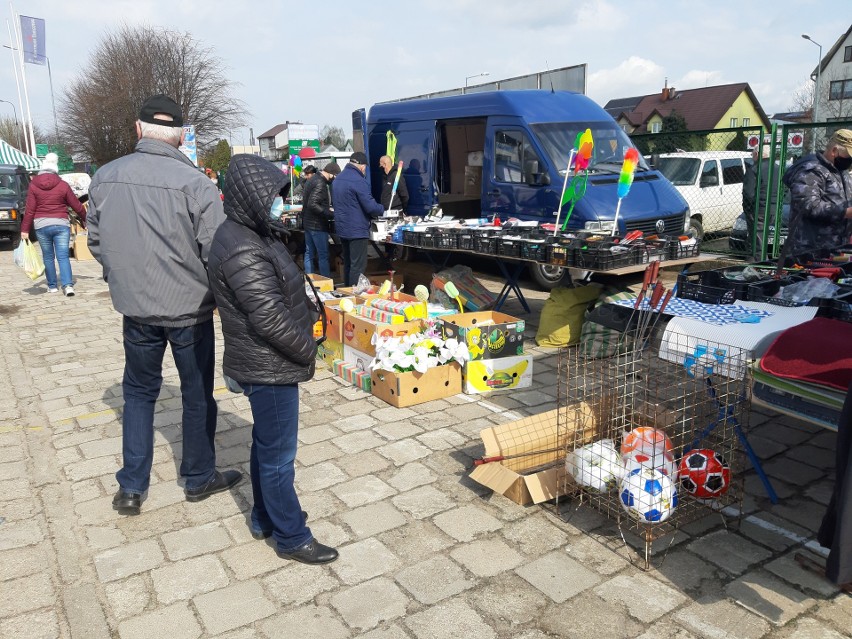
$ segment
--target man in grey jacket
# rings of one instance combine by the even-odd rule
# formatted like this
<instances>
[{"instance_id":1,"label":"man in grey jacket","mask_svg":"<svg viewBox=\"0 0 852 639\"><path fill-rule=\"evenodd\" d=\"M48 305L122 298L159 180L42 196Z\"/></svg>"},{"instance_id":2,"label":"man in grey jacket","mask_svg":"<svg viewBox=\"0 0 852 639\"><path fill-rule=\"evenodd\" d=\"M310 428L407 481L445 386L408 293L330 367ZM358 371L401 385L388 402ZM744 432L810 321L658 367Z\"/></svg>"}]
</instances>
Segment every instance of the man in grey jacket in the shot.
<instances>
[{"instance_id":1,"label":"man in grey jacket","mask_svg":"<svg viewBox=\"0 0 852 639\"><path fill-rule=\"evenodd\" d=\"M125 363L123 382L123 466L116 475L120 487L113 500L113 507L122 514L138 515L143 495L148 490L153 456L153 428L155 405L162 383L162 365L166 344L170 345L181 382L183 440L180 473L184 479L186 500L195 502L233 487L243 478L239 470L216 471L214 439L218 409L213 397L214 335L212 315L215 304L208 282L206 264L212 237L225 218L217 188L178 148L183 139L183 120L180 106L167 96L157 94L144 102L136 124L138 140L135 152L104 165L96 174L89 188L88 247L101 264L115 310L122 314Z\"/></svg>"}]
</instances>

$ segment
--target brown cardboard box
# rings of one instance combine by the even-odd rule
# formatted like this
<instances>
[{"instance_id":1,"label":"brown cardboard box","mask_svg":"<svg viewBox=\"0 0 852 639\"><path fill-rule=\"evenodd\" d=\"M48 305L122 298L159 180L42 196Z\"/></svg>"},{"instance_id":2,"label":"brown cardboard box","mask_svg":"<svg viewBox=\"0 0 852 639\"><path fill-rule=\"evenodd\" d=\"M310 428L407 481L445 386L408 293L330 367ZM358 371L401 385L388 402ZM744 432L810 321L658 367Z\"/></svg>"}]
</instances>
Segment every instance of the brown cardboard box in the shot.
<instances>
[{"instance_id":1,"label":"brown cardboard box","mask_svg":"<svg viewBox=\"0 0 852 639\"><path fill-rule=\"evenodd\" d=\"M94 260L93 256L88 248L87 243L88 235L84 231L84 234L76 234L73 246L74 257L77 261Z\"/></svg>"},{"instance_id":2,"label":"brown cardboard box","mask_svg":"<svg viewBox=\"0 0 852 639\"><path fill-rule=\"evenodd\" d=\"M403 373L380 370L374 370L371 374L373 395L396 407L405 407L459 394L461 390L461 367L456 361L448 364L427 369L426 373L410 372Z\"/></svg>"},{"instance_id":3,"label":"brown cardboard box","mask_svg":"<svg viewBox=\"0 0 852 639\"><path fill-rule=\"evenodd\" d=\"M537 504L568 493L572 487L573 479L565 470L565 460L568 450L576 444L575 431L579 426L585 433L595 430L590 423L596 421L592 407L585 402L567 411L567 423L558 428L558 409L498 426L482 430L480 434L485 448L485 457L509 457L500 461L494 461L476 466L470 478L521 505Z\"/></svg>"},{"instance_id":4,"label":"brown cardboard box","mask_svg":"<svg viewBox=\"0 0 852 639\"><path fill-rule=\"evenodd\" d=\"M471 360L503 358L521 356L523 352L525 321L504 313L493 311L483 311L441 316L440 321L444 338L455 338L467 344L471 355Z\"/></svg>"},{"instance_id":5,"label":"brown cardboard box","mask_svg":"<svg viewBox=\"0 0 852 639\"><path fill-rule=\"evenodd\" d=\"M340 303L343 299L350 299L354 306L357 302L355 297L349 298L341 298L329 300L323 302L325 308L326 320L326 340L343 343L343 328L345 313L339 309Z\"/></svg>"},{"instance_id":6,"label":"brown cardboard box","mask_svg":"<svg viewBox=\"0 0 852 639\"><path fill-rule=\"evenodd\" d=\"M480 197L482 188L482 166L465 166L464 181L464 187L463 192L465 196L472 197Z\"/></svg>"},{"instance_id":7,"label":"brown cardboard box","mask_svg":"<svg viewBox=\"0 0 852 639\"><path fill-rule=\"evenodd\" d=\"M329 368L333 370L333 362L336 360L343 360L343 343L327 340L318 346L317 354L317 358L323 361Z\"/></svg>"},{"instance_id":8,"label":"brown cardboard box","mask_svg":"<svg viewBox=\"0 0 852 639\"><path fill-rule=\"evenodd\" d=\"M330 292L334 290L334 283L332 279L316 274L311 273L306 275L312 282L317 291L322 292Z\"/></svg>"},{"instance_id":9,"label":"brown cardboard box","mask_svg":"<svg viewBox=\"0 0 852 639\"><path fill-rule=\"evenodd\" d=\"M402 336L424 331L424 321L418 320L396 324L386 324L363 317L347 314L344 322L342 343L368 355L375 356L375 347L372 342L373 335L377 334L383 337Z\"/></svg>"}]
</instances>

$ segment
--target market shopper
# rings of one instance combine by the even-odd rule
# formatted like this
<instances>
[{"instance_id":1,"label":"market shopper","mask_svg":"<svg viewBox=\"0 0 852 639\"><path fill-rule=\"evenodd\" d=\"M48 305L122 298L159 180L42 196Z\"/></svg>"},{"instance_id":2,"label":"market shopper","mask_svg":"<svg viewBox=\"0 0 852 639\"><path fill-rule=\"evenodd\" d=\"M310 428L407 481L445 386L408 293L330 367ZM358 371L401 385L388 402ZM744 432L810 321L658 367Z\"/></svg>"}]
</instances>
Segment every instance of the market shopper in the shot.
<instances>
[{"instance_id":1,"label":"market shopper","mask_svg":"<svg viewBox=\"0 0 852 639\"><path fill-rule=\"evenodd\" d=\"M24 218L21 224L21 240L28 240L30 230L34 228L40 245L45 266L45 276L49 293L57 293L60 283L66 297L74 296L73 275L69 257L70 223L68 212L69 207L76 212L85 227L86 211L67 183L58 176L58 156L54 153L48 153L43 160L41 169L36 177L31 181L27 195ZM59 279L57 279L56 262L59 266Z\"/></svg>"},{"instance_id":2,"label":"market shopper","mask_svg":"<svg viewBox=\"0 0 852 639\"><path fill-rule=\"evenodd\" d=\"M752 153L752 161L748 163L744 174L742 190L742 201L743 211L746 217L748 231L747 242L747 251L751 254L752 240L756 236L753 258L757 260L761 259L764 242L764 226L768 227L774 223L777 210L777 190L769 188L771 175L781 170L776 162L774 169L770 160L770 145L764 144L761 149L755 148ZM767 213L767 203L768 205L769 224L765 224L764 220ZM758 171L760 184L758 190Z\"/></svg>"},{"instance_id":3,"label":"market shopper","mask_svg":"<svg viewBox=\"0 0 852 639\"><path fill-rule=\"evenodd\" d=\"M254 155L238 154L231 159L225 183L225 221L216 233L210 252L209 275L221 316L225 347L223 367L225 375L239 383L250 402L253 420L250 468L254 503L250 518L251 533L257 540L273 536L279 556L311 564L327 563L337 558L337 551L316 541L306 523L294 486L299 412L299 383L313 378L317 346L313 336L314 315L305 291L305 280L282 241L288 233L280 221L284 202L278 194L287 177L271 163Z\"/></svg>"},{"instance_id":4,"label":"market shopper","mask_svg":"<svg viewBox=\"0 0 852 639\"><path fill-rule=\"evenodd\" d=\"M340 172L340 167L336 162L330 162L320 172L313 175L306 184L303 191L302 222L305 238L304 269L306 273L314 273L313 262L316 257L319 272L322 276L331 277L328 248L331 223L334 217L331 195L331 183Z\"/></svg>"},{"instance_id":5,"label":"market shopper","mask_svg":"<svg viewBox=\"0 0 852 639\"><path fill-rule=\"evenodd\" d=\"M846 244L849 238L848 223L852 216L852 175L849 170L852 166L852 130L840 129L832 135L825 150L804 157L791 166L784 175L783 182L791 191L791 218L788 238L784 248L784 255L793 256Z\"/></svg>"},{"instance_id":6,"label":"market shopper","mask_svg":"<svg viewBox=\"0 0 852 639\"><path fill-rule=\"evenodd\" d=\"M382 216L384 209L372 196L365 176L367 167L367 156L362 152L355 152L350 156L350 160L335 180L334 190L335 230L341 241L344 266L344 281L346 286L353 286L357 284L360 276L366 269L369 243L371 219Z\"/></svg>"},{"instance_id":7,"label":"market shopper","mask_svg":"<svg viewBox=\"0 0 852 639\"><path fill-rule=\"evenodd\" d=\"M119 486L112 506L122 514L138 515L142 497L148 488L153 455L153 429L155 405L162 383L162 364L167 343L171 348L181 382L183 439L180 472L187 501L196 502L235 486L243 477L239 470L216 471L214 440L218 410L213 397L214 358L213 295L208 282L206 264L213 235L224 219L221 200L215 185L178 149L183 137L181 107L165 95L155 95L144 102L135 126L138 139L134 152L101 167L91 182L88 245L93 255L101 264L115 310L122 314L125 363L123 382L123 466L116 474Z\"/></svg>"},{"instance_id":8,"label":"market shopper","mask_svg":"<svg viewBox=\"0 0 852 639\"><path fill-rule=\"evenodd\" d=\"M380 167L385 174L382 185L381 203L386 210L394 210L402 212L406 210L409 199L409 195L404 177L400 174L396 192L393 191L393 184L398 172L398 168L389 156L383 155L379 161Z\"/></svg>"}]
</instances>

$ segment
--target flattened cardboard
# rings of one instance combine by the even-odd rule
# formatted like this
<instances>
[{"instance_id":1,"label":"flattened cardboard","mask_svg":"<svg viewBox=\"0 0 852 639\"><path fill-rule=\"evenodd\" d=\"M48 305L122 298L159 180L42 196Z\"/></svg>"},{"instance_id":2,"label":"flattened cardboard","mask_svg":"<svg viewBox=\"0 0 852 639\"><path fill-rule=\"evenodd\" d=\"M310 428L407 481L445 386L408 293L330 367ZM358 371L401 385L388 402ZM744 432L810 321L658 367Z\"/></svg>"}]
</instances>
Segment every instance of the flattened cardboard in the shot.
<instances>
[{"instance_id":1,"label":"flattened cardboard","mask_svg":"<svg viewBox=\"0 0 852 639\"><path fill-rule=\"evenodd\" d=\"M395 407L405 407L459 394L461 390L461 367L456 361L449 364L430 368L425 373L411 372L401 373L382 370L374 370L371 375L372 383L372 394Z\"/></svg>"},{"instance_id":2,"label":"flattened cardboard","mask_svg":"<svg viewBox=\"0 0 852 639\"><path fill-rule=\"evenodd\" d=\"M566 424L558 427L559 413L557 409L506 424L482 430L480 434L485 448L484 458L501 456L510 458L477 466L469 477L520 505L537 504L565 494L571 489L573 478L565 472L565 463L568 447L575 443L575 429L585 432L594 432L597 419L590 405L583 403L565 410Z\"/></svg>"},{"instance_id":3,"label":"flattened cardboard","mask_svg":"<svg viewBox=\"0 0 852 639\"><path fill-rule=\"evenodd\" d=\"M508 314L492 311L483 311L444 316L440 318L444 339L455 338L466 343L471 355L471 360L490 359L519 356L523 354L525 322Z\"/></svg>"},{"instance_id":4,"label":"flattened cardboard","mask_svg":"<svg viewBox=\"0 0 852 639\"><path fill-rule=\"evenodd\" d=\"M514 390L531 387L533 379L533 355L523 355L522 356L470 361L465 364L462 377L463 387L463 392L467 394L478 394L501 390Z\"/></svg>"}]
</instances>

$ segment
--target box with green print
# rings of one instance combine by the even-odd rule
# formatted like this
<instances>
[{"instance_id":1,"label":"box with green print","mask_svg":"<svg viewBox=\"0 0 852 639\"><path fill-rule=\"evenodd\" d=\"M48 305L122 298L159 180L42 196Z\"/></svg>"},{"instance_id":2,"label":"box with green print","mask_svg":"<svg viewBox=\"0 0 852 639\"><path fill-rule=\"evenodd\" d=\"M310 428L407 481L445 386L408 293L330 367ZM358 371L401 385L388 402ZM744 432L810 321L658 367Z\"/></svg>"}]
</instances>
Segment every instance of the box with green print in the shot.
<instances>
[{"instance_id":1,"label":"box with green print","mask_svg":"<svg viewBox=\"0 0 852 639\"><path fill-rule=\"evenodd\" d=\"M491 359L523 355L525 322L510 315L494 311L484 311L444 316L440 320L444 339L455 338L466 343L470 352L470 360Z\"/></svg>"}]
</instances>

